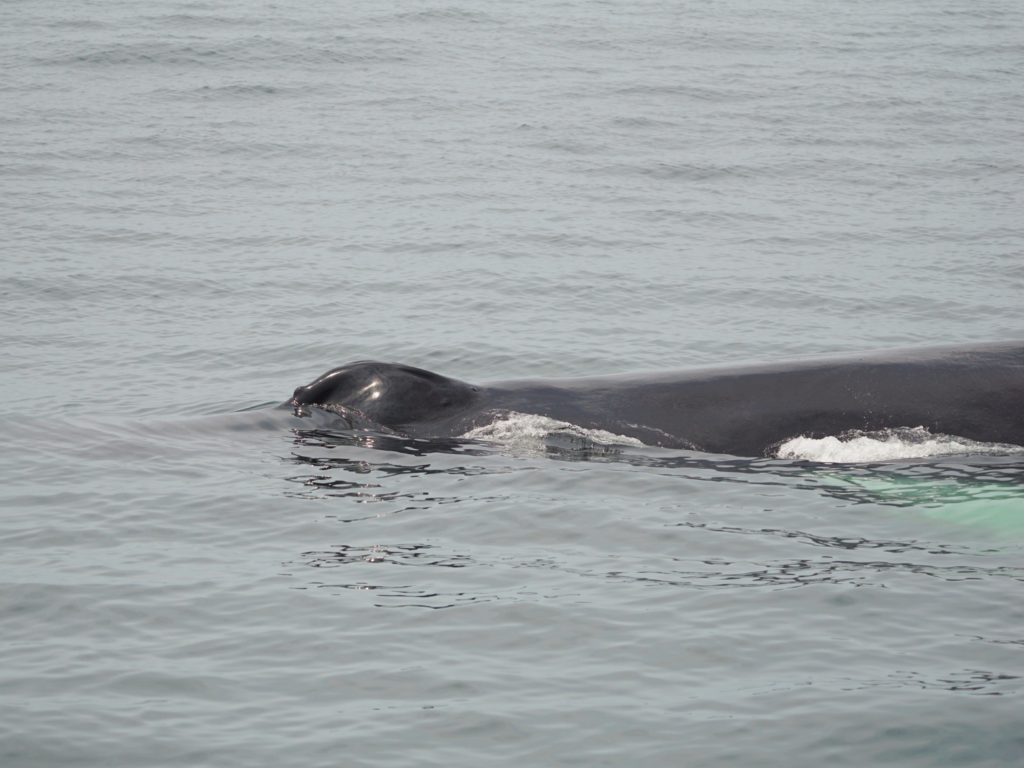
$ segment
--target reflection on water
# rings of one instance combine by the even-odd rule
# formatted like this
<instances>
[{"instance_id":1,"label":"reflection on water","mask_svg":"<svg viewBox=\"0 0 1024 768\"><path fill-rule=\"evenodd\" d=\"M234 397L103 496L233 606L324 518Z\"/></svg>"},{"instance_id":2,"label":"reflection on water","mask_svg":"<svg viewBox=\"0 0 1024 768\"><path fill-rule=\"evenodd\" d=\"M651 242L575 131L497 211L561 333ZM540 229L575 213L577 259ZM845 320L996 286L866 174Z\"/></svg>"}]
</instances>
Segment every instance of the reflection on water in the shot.
<instances>
[{"instance_id":1,"label":"reflection on water","mask_svg":"<svg viewBox=\"0 0 1024 768\"><path fill-rule=\"evenodd\" d=\"M357 448L373 452L422 458L442 454L475 457L525 458L542 456L553 461L617 463L654 470L667 470L682 478L704 482L779 485L815 490L841 501L932 509L953 505L971 505L979 508L958 517L965 523L984 510L986 518L1012 525L1017 516L1024 527L1024 459L1019 456L977 456L847 465L822 464L804 460L756 459L717 456L699 453L596 444L573 434L550 434L542 447L512 450L500 444L456 439L411 438L356 430L295 430L293 461L326 470L338 469L354 473L417 474L446 473L475 474L508 470L491 466L432 468L432 464L397 464L373 453L355 460L337 455L338 449ZM317 488L346 491L357 487L323 475L310 478L293 478Z\"/></svg>"},{"instance_id":2,"label":"reflection on water","mask_svg":"<svg viewBox=\"0 0 1024 768\"><path fill-rule=\"evenodd\" d=\"M730 493L747 489L756 497L774 494L807 505L806 494L847 507L871 505L911 510L977 524L980 508L989 510L988 524L996 520L992 508L1003 503L1005 517L1024 503L1024 464L1018 456L839 466L800 461L740 458L636 448L598 450L584 442L576 450L562 438L553 450L510 452L505 446L455 440L428 440L353 431L315 430L295 433L287 463L309 471L287 475L288 497L338 501L322 519L348 525L391 516L436 517L446 505L459 505L463 515L496 514L517 497L492 482L541 482L536 493L555 510L561 506L559 487L542 485L591 471L610 471L623 481L621 490L603 500L614 517L629 519L653 484L669 494L651 530L677 531L678 550L600 554L571 547L548 547L513 538L499 547L457 548L449 542L420 538L367 543L342 534L347 541L303 552L295 562L318 573L297 589L369 591L376 607L445 609L491 601L540 602L588 593L597 582L630 588L704 591L745 589L782 590L825 585L885 589L910 577L951 583L985 579L1024 581L1024 570L1000 557L1020 550L1014 541L995 549L919 538L872 537L847 531L835 533L795 527L731 522L704 509L711 495L697 505L672 500L674 487L682 490L697 482ZM549 590L522 587L538 580L558 584ZM476 480L448 494L444 483ZM969 510L957 516L948 510Z\"/></svg>"},{"instance_id":3,"label":"reflection on water","mask_svg":"<svg viewBox=\"0 0 1024 768\"><path fill-rule=\"evenodd\" d=\"M456 601L440 605L432 602L428 607L452 607L472 593L463 590L451 592L431 582L429 573L419 576L414 585L394 569L408 567L542 569L585 579L601 579L647 587L667 587L699 590L749 588L787 589L825 583L883 587L891 575L916 574L951 582L983 578L1006 578L1024 582L1024 568L1003 566L985 567L962 562L945 566L927 562L835 559L830 555L752 562L748 560L731 560L727 557L703 558L662 558L652 565L651 558L611 558L610 568L578 567L576 557L564 553L548 557L523 557L510 555L495 561L482 562L468 554L445 552L436 545L421 544L359 546L340 544L328 550L303 553L301 563L316 569L374 565L373 581L333 581L322 586L362 589L391 590L394 594L380 596L452 599ZM929 554L954 554L951 550L926 549L908 544L900 551L918 549ZM472 599L499 599L503 595L478 593ZM881 548L885 542L868 543L870 548ZM368 575L366 568L355 568L360 576ZM759 535L767 532L746 531L746 535ZM727 546L719 546L719 551L728 552ZM730 535L737 531L717 530ZM800 534L785 534L791 539ZM397 581L387 584L389 576Z\"/></svg>"},{"instance_id":4,"label":"reflection on water","mask_svg":"<svg viewBox=\"0 0 1024 768\"><path fill-rule=\"evenodd\" d=\"M968 669L953 671L941 677L933 677L917 672L896 672L879 679L849 680L849 686L841 689L852 690L875 688L916 688L924 690L939 690L977 695L994 696L1013 695L1019 693L1020 684L1014 681L1021 680L1020 676L1005 674L987 670Z\"/></svg>"},{"instance_id":5,"label":"reflection on water","mask_svg":"<svg viewBox=\"0 0 1024 768\"><path fill-rule=\"evenodd\" d=\"M294 442L297 448L306 446L329 450L341 447L354 447L419 456L441 453L453 453L473 455L491 453L481 448L483 444L466 440L435 438L415 438L392 434L361 430L346 430L315 429L311 430L293 430L295 437Z\"/></svg>"}]
</instances>

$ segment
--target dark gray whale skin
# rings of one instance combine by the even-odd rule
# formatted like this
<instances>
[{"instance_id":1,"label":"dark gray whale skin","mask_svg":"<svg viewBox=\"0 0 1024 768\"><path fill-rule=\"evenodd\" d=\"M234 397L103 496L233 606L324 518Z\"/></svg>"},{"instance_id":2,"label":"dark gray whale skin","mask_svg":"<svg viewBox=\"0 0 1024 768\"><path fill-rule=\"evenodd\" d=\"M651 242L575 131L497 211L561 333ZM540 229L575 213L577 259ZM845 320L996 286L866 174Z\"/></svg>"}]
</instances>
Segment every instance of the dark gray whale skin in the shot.
<instances>
[{"instance_id":1,"label":"dark gray whale skin","mask_svg":"<svg viewBox=\"0 0 1024 768\"><path fill-rule=\"evenodd\" d=\"M930 431L986 442L1024 445L1024 341L982 345L893 351L844 357L737 367L718 367L674 372L572 379L533 379L474 385L401 364L362 361L335 368L296 392L282 407L316 406L412 437L456 437L511 412L534 414L638 439L648 445L751 457L772 455L780 442L799 436L819 438L851 431L923 426Z\"/></svg>"}]
</instances>

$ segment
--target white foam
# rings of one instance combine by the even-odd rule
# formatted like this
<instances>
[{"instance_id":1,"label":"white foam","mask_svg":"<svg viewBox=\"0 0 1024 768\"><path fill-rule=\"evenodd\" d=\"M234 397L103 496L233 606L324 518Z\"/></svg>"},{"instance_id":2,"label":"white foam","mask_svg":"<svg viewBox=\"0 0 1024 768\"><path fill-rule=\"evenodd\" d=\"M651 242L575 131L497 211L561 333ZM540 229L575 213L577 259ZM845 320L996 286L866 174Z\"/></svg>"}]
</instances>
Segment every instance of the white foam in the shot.
<instances>
[{"instance_id":1,"label":"white foam","mask_svg":"<svg viewBox=\"0 0 1024 768\"><path fill-rule=\"evenodd\" d=\"M983 443L955 436L931 433L923 427L891 429L867 433L856 431L837 436L818 439L797 437L780 444L777 456L783 459L802 459L831 463L854 463L919 458L977 455L1024 455L1024 447L1009 444Z\"/></svg>"},{"instance_id":2,"label":"white foam","mask_svg":"<svg viewBox=\"0 0 1024 768\"><path fill-rule=\"evenodd\" d=\"M907 427L871 432L853 431L820 439L795 437L780 444L776 456L781 459L813 461L827 463L859 463L906 459L980 455L1024 455L1024 447L1009 444L985 443L951 435L933 434L924 427ZM545 450L551 446L575 451L610 446L645 446L640 440L603 430L585 429L574 424L536 415L510 412L490 424L472 429L460 437L467 439L495 441L516 450Z\"/></svg>"},{"instance_id":3,"label":"white foam","mask_svg":"<svg viewBox=\"0 0 1024 768\"><path fill-rule=\"evenodd\" d=\"M585 448L589 443L601 446L618 445L643 446L642 441L602 430L585 429L572 424L541 416L514 412L508 412L503 418L490 424L472 429L461 437L468 439L491 440L500 442L514 448L543 449L550 436L568 436L572 443L578 443L578 447Z\"/></svg>"}]
</instances>

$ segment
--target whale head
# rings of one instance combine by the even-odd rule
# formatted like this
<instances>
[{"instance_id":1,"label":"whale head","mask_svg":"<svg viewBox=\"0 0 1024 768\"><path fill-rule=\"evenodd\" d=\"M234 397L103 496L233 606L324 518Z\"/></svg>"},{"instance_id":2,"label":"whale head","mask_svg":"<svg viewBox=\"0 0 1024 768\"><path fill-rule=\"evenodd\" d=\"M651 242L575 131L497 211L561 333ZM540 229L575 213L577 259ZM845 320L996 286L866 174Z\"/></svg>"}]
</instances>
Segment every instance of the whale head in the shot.
<instances>
[{"instance_id":1,"label":"whale head","mask_svg":"<svg viewBox=\"0 0 1024 768\"><path fill-rule=\"evenodd\" d=\"M386 427L394 428L451 417L475 402L480 397L478 387L412 366L372 361L360 361L330 370L308 385L297 388L288 404L295 406L306 405L327 407L338 406L358 411L369 420Z\"/></svg>"}]
</instances>

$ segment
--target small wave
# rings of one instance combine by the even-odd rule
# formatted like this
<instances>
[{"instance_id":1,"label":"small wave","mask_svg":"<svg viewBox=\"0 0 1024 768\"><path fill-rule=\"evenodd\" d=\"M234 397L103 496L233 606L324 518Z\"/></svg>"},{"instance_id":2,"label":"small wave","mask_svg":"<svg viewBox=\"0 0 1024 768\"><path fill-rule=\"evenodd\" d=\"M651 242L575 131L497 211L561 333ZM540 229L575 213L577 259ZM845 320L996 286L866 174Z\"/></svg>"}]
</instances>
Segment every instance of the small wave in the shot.
<instances>
[{"instance_id":1,"label":"small wave","mask_svg":"<svg viewBox=\"0 0 1024 768\"><path fill-rule=\"evenodd\" d=\"M512 448L530 450L545 450L553 445L552 438L557 440L555 447L585 450L594 446L643 446L639 440L602 430L587 429L565 422L538 415L509 412L502 418L490 424L472 429L460 437L467 439L498 441Z\"/></svg>"},{"instance_id":2,"label":"small wave","mask_svg":"<svg viewBox=\"0 0 1024 768\"><path fill-rule=\"evenodd\" d=\"M779 445L777 457L781 459L801 459L829 463L857 463L905 459L976 455L1024 455L1024 447L1009 444L985 443L951 435L933 434L924 427L888 429L874 432L851 431L838 436L818 439L803 437L792 438Z\"/></svg>"}]
</instances>

